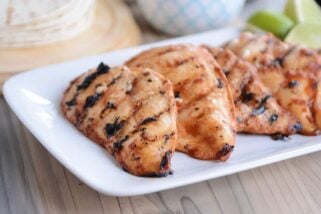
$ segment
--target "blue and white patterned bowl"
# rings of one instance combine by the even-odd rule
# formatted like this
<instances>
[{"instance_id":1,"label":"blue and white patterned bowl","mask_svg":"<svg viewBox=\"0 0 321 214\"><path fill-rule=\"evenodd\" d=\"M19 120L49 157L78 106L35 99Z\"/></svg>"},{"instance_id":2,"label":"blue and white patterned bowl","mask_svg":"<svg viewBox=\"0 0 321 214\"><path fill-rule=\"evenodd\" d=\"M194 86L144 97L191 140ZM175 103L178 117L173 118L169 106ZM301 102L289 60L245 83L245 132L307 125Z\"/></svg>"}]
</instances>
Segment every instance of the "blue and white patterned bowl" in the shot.
<instances>
[{"instance_id":1,"label":"blue and white patterned bowl","mask_svg":"<svg viewBox=\"0 0 321 214\"><path fill-rule=\"evenodd\" d=\"M138 0L138 4L142 13L145 17L153 26L161 31L174 35L181 35L194 33L221 27L227 24L238 15L244 4L245 0Z\"/></svg>"}]
</instances>

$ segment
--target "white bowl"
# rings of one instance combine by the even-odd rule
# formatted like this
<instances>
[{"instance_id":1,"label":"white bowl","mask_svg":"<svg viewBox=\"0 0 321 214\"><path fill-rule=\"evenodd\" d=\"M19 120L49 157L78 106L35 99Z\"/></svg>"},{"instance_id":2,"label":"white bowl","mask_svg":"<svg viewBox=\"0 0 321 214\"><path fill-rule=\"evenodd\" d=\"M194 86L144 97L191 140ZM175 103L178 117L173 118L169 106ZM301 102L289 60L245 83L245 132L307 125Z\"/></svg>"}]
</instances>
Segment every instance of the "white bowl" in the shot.
<instances>
[{"instance_id":1,"label":"white bowl","mask_svg":"<svg viewBox=\"0 0 321 214\"><path fill-rule=\"evenodd\" d=\"M243 7L245 0L138 0L138 3L140 10L148 22L157 29L166 33L174 35L181 35L194 33L221 27L228 24L230 22L238 15Z\"/></svg>"}]
</instances>

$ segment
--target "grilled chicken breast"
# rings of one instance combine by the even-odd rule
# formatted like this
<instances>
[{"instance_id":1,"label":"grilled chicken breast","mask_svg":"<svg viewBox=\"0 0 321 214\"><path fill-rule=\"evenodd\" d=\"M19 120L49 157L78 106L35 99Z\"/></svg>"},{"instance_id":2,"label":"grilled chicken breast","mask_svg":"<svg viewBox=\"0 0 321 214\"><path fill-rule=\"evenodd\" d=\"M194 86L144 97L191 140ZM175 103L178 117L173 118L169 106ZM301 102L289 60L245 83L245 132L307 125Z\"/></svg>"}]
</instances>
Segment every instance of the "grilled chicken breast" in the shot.
<instances>
[{"instance_id":1,"label":"grilled chicken breast","mask_svg":"<svg viewBox=\"0 0 321 214\"><path fill-rule=\"evenodd\" d=\"M142 176L164 176L170 173L170 163L171 157L175 149L177 132L176 125L176 106L171 82L158 73L146 68L140 68L130 69L126 67L110 68L106 65L102 63L96 68L91 70L74 80L66 91L62 100L61 105L62 110L66 117L71 122L81 131L90 138L107 149L116 159L125 170L135 175Z\"/></svg>"},{"instance_id":2,"label":"grilled chicken breast","mask_svg":"<svg viewBox=\"0 0 321 214\"><path fill-rule=\"evenodd\" d=\"M225 46L233 51L237 55L257 66L259 75L264 84L270 89L273 95L281 106L291 112L301 123L303 128L301 133L307 135L314 135L320 133L321 125L321 87L320 83L321 67L321 57L317 52L301 46L295 46L281 41L271 34L260 35L256 35L249 33L243 33L240 37L232 41Z\"/></svg>"},{"instance_id":3,"label":"grilled chicken breast","mask_svg":"<svg viewBox=\"0 0 321 214\"><path fill-rule=\"evenodd\" d=\"M170 80L173 84L178 110L178 119L177 123L178 129L178 142L175 150L184 152L195 158L210 160L226 160L230 155L234 147L235 141L235 119L234 104L226 78L222 71L208 51L203 48L186 45L179 45L150 49L138 55L125 64L131 68L135 68L139 67L146 68L151 68L157 71Z\"/></svg>"},{"instance_id":4,"label":"grilled chicken breast","mask_svg":"<svg viewBox=\"0 0 321 214\"><path fill-rule=\"evenodd\" d=\"M290 135L301 129L301 124L287 111L280 106L272 95L270 90L264 85L258 76L256 67L242 59L241 59L229 50L220 48L215 48L207 47L223 70L229 82L234 100L236 113L237 129L238 132L242 132L254 134L277 134Z\"/></svg>"}]
</instances>

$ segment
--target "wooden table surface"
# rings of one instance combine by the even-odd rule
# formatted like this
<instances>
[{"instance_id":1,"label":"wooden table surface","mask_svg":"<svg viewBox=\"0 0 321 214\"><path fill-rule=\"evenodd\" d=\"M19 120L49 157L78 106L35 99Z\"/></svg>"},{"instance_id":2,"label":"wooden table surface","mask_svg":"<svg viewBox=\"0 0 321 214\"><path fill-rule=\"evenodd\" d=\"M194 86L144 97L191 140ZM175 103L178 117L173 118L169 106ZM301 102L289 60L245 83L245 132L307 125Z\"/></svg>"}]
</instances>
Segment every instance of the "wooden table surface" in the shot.
<instances>
[{"instance_id":1,"label":"wooden table surface","mask_svg":"<svg viewBox=\"0 0 321 214\"><path fill-rule=\"evenodd\" d=\"M125 214L138 213L234 213L321 213L321 152L311 154L285 161L212 180L165 191L133 197L112 197L100 194L85 185L69 172L48 153L19 121L9 108L4 99L0 97L0 214L15 213L21 214L48 213L92 213L96 214L107 213L121 213ZM160 35L146 26L140 18L139 21L144 32L143 41L148 42L158 39L164 39L168 36Z\"/></svg>"}]
</instances>

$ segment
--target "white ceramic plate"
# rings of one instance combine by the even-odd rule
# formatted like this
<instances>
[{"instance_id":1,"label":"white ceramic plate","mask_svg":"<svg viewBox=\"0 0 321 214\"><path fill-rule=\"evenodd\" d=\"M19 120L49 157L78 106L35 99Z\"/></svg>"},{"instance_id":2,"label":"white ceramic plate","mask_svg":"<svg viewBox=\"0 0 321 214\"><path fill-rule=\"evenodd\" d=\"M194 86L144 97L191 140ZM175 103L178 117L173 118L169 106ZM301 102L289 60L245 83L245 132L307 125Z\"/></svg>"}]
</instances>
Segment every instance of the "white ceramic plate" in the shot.
<instances>
[{"instance_id":1,"label":"white ceramic plate","mask_svg":"<svg viewBox=\"0 0 321 214\"><path fill-rule=\"evenodd\" d=\"M237 29L223 29L214 31L134 48L117 51L65 63L37 69L17 75L6 82L4 86L4 94L7 101L13 110L24 124L50 153L61 162L64 166L81 179L85 183L100 192L111 195L123 196L136 195L158 191L185 185L230 174L308 153L321 150L321 136L310 137L300 136L292 136L290 141L273 141L267 136L258 136L238 135L236 148L229 160L224 163L197 160L176 151L172 161L172 168L175 174L162 178L144 178L133 176L123 171L110 155L99 146L92 142L75 129L63 116L60 110L59 105L63 92L72 79L102 61L111 65L119 65L132 56L146 48L172 43L192 43L196 44L205 43L213 45L219 45L234 37L238 36L239 32Z\"/></svg>"}]
</instances>

